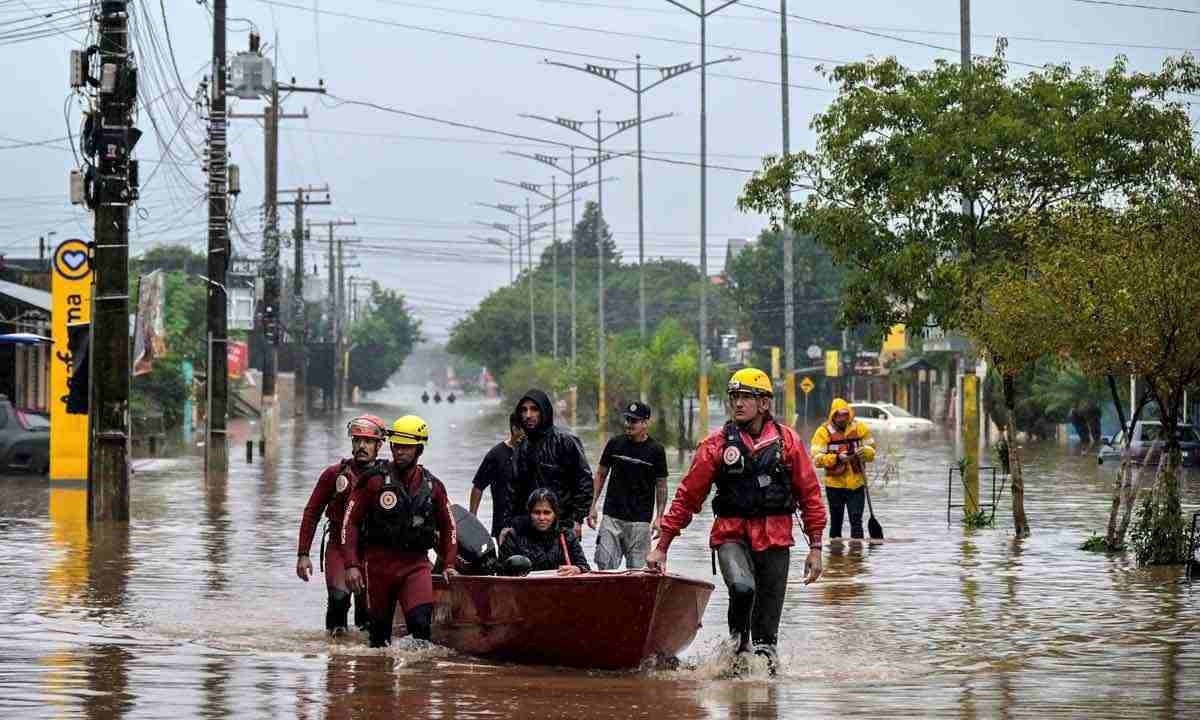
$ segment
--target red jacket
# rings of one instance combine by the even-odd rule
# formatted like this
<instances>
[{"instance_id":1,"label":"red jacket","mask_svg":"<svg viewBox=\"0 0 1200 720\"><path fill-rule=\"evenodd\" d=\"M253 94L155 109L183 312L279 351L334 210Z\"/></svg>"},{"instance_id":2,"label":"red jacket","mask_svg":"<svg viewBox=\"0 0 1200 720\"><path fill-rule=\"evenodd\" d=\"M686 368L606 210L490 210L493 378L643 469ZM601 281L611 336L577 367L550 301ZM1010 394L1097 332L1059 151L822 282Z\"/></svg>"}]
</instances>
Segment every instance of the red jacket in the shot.
<instances>
[{"instance_id":1,"label":"red jacket","mask_svg":"<svg viewBox=\"0 0 1200 720\"><path fill-rule=\"evenodd\" d=\"M376 502L385 480L384 476L376 475L359 485L350 496L345 518L341 530L341 541L346 558L345 567L361 567L359 544L360 529L371 504ZM456 528L450 508L447 491L441 481L431 475L435 519L438 536L438 545L435 549L442 567L454 568L457 558L457 539ZM413 494L419 490L422 467L415 463L401 480L406 491Z\"/></svg>"},{"instance_id":2,"label":"red jacket","mask_svg":"<svg viewBox=\"0 0 1200 720\"><path fill-rule=\"evenodd\" d=\"M358 473L352 460L347 459L331 465L322 472L303 511L298 547L298 553L303 554L309 553L320 517L323 511L329 522L330 530L330 542L336 544L340 542L340 527L345 514L347 502L358 481ZM339 475L347 477L343 487L339 489Z\"/></svg>"},{"instance_id":3,"label":"red jacket","mask_svg":"<svg viewBox=\"0 0 1200 720\"><path fill-rule=\"evenodd\" d=\"M791 488L803 521L803 530L809 538L810 544L820 544L827 521L827 516L820 485L808 453L802 441L792 428L768 421L757 439L742 431L742 440L753 453L780 437L775 427L781 428L783 433L782 461L792 468ZM709 494L721 463L725 440L723 427L709 435L698 448L690 468L677 489L672 503L662 519L658 549L665 553L676 536L689 525L695 513L699 512ZM710 536L710 546L714 548L727 542L736 541L746 542L755 551L794 545L792 515L770 515L756 518L715 517Z\"/></svg>"}]
</instances>

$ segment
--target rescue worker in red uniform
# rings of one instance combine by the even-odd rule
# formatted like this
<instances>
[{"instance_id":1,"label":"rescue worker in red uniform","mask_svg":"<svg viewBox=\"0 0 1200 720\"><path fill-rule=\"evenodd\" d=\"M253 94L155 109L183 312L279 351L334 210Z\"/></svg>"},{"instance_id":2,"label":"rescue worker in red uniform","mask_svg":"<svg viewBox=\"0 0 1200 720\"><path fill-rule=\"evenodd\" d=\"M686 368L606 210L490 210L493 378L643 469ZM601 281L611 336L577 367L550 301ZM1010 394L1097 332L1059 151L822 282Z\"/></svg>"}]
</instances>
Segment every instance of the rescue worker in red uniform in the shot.
<instances>
[{"instance_id":1,"label":"rescue worker in red uniform","mask_svg":"<svg viewBox=\"0 0 1200 720\"><path fill-rule=\"evenodd\" d=\"M444 484L418 462L429 437L429 427L420 417L410 415L397 418L388 432L392 461L386 474L374 476L358 486L349 500L346 519L342 527L342 546L347 549L346 583L355 593L365 589L370 617L370 646L381 647L390 644L396 603L400 603L408 631L415 639L430 640L434 596L428 551L435 548L445 579L449 582L457 557L457 537L447 493Z\"/></svg>"},{"instance_id":2,"label":"rescue worker in red uniform","mask_svg":"<svg viewBox=\"0 0 1200 720\"><path fill-rule=\"evenodd\" d=\"M345 582L346 554L341 543L341 531L348 499L357 485L372 474L381 474L387 470L376 459L386 432L385 422L373 415L361 415L348 422L347 432L352 444L352 456L330 466L322 472L303 511L299 537L296 574L307 583L314 572L309 554L320 517L324 513L327 519L326 528L328 543L322 538L322 562L327 588L326 630L332 635L344 633L347 629L352 595ZM364 595L358 593L355 597L355 624L361 631L368 626Z\"/></svg>"},{"instance_id":3,"label":"rescue worker in red uniform","mask_svg":"<svg viewBox=\"0 0 1200 720\"><path fill-rule=\"evenodd\" d=\"M790 427L780 424L771 416L772 386L769 377L759 369L747 368L734 373L727 387L733 419L702 442L661 523L661 534L656 547L647 554L647 568L664 572L669 546L700 510L714 485L717 491L712 503L715 519L709 539L730 595L727 619L731 637L736 638L738 654L753 651L766 657L769 669L774 672L779 627L789 571L790 547L794 544L792 514L798 506L810 547L805 564L805 585L816 581L822 573L821 541L827 517L817 476L801 439Z\"/></svg>"}]
</instances>

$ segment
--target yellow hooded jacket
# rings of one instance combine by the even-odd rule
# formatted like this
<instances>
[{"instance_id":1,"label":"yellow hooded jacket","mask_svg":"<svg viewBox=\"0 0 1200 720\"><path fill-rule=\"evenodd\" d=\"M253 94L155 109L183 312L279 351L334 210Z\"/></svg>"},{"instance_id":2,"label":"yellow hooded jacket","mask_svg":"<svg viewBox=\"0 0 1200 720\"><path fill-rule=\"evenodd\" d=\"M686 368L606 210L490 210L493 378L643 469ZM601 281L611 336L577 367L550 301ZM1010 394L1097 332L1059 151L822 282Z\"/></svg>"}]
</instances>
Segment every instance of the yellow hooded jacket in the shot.
<instances>
[{"instance_id":1,"label":"yellow hooded jacket","mask_svg":"<svg viewBox=\"0 0 1200 720\"><path fill-rule=\"evenodd\" d=\"M825 469L825 483L827 487L855 490L863 486L866 481L864 463L873 461L875 457L875 443L869 428L855 418L853 409L843 398L835 398L832 402L826 423L817 428L812 438L810 445L814 466ZM851 415L844 431L838 431L833 424L833 415L840 410L847 410ZM860 447L863 451L861 457L838 463L837 454L843 451L854 453Z\"/></svg>"}]
</instances>

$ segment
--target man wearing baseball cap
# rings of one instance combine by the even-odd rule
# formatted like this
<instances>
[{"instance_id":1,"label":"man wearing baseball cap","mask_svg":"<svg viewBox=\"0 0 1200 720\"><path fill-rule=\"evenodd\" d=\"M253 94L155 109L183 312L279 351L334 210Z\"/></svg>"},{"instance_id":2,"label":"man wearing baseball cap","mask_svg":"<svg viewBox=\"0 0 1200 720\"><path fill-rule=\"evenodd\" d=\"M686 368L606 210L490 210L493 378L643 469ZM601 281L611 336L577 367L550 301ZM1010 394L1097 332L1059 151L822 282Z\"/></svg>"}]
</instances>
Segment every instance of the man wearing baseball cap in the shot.
<instances>
[{"instance_id":1,"label":"man wearing baseball cap","mask_svg":"<svg viewBox=\"0 0 1200 720\"><path fill-rule=\"evenodd\" d=\"M604 449L596 470L593 483L593 500L588 518L588 526L596 530L598 517L597 507L602 490L611 476L603 507L603 518L599 523L595 559L599 570L618 569L623 559L629 569L643 568L652 536L657 537L661 518L667 504L667 480L668 472L664 447L650 436L648 431L651 409L647 404L634 401L623 408L624 434L610 439Z\"/></svg>"}]
</instances>

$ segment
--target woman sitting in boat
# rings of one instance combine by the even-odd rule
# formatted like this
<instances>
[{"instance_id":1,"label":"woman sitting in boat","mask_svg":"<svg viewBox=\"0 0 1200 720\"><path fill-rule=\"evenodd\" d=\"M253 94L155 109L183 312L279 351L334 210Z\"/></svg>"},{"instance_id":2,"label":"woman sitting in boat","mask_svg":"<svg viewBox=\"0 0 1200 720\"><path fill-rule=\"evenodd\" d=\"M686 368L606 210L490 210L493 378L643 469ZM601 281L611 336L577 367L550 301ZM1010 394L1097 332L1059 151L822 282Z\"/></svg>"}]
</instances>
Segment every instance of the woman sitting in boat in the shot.
<instances>
[{"instance_id":1,"label":"woman sitting in boat","mask_svg":"<svg viewBox=\"0 0 1200 720\"><path fill-rule=\"evenodd\" d=\"M529 560L533 571L555 570L558 575L570 576L590 571L581 543L570 527L560 529L558 523L560 508L557 495L549 489L537 488L530 494L527 504L528 515L514 518L512 530L504 535L500 549L500 558L502 563L515 556L523 556Z\"/></svg>"}]
</instances>

